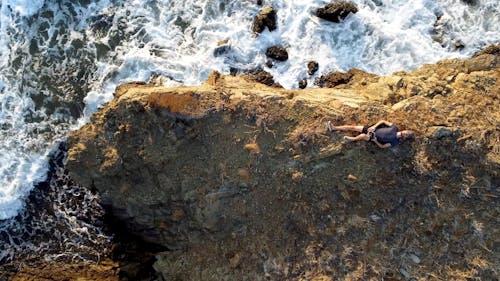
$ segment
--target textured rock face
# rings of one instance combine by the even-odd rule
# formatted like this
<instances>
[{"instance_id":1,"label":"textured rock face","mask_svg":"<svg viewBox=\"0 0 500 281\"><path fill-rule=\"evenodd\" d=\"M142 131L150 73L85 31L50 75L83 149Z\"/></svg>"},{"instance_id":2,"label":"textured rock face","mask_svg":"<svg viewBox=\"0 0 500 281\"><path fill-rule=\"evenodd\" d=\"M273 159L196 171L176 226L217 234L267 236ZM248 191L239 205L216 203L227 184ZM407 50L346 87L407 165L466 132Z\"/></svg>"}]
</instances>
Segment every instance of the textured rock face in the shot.
<instances>
[{"instance_id":1,"label":"textured rock face","mask_svg":"<svg viewBox=\"0 0 500 281\"><path fill-rule=\"evenodd\" d=\"M330 21L338 23L345 18L351 13L357 13L358 9L355 5L349 2L345 1L340 1L338 2L334 2L320 8L316 11L316 15L321 18Z\"/></svg>"},{"instance_id":2,"label":"textured rock face","mask_svg":"<svg viewBox=\"0 0 500 281\"><path fill-rule=\"evenodd\" d=\"M315 61L309 61L307 65L308 70L308 74L311 75L315 74L319 68L319 64Z\"/></svg>"},{"instance_id":3,"label":"textured rock face","mask_svg":"<svg viewBox=\"0 0 500 281\"><path fill-rule=\"evenodd\" d=\"M287 50L283 47L279 46L272 46L266 50L266 56L267 56L276 60L280 61L284 61L288 60L288 54Z\"/></svg>"},{"instance_id":4,"label":"textured rock face","mask_svg":"<svg viewBox=\"0 0 500 281\"><path fill-rule=\"evenodd\" d=\"M255 70L243 75L244 78L250 81L251 81L269 86L274 87L282 88L282 86L274 81L274 80L271 74L263 70Z\"/></svg>"},{"instance_id":5,"label":"textured rock face","mask_svg":"<svg viewBox=\"0 0 500 281\"><path fill-rule=\"evenodd\" d=\"M358 82L365 79L365 83L371 81L376 81L376 76L372 74L367 73L357 69L350 69L347 73L339 72L331 72L321 76L316 79L315 84L321 87L332 88L337 87L335 86L347 84L351 81Z\"/></svg>"},{"instance_id":6,"label":"textured rock face","mask_svg":"<svg viewBox=\"0 0 500 281\"><path fill-rule=\"evenodd\" d=\"M172 250L158 255L154 268L168 280L197 280L252 280L268 278L274 280L348 280L439 276L444 279L460 280L466 277L494 279L498 268L499 207L500 136L499 57L492 54L483 54L469 60L448 60L391 76L353 75L349 82L332 89L309 89L297 91L269 87L240 77L222 76L214 72L203 86L164 89L147 85L127 84L117 88L115 99L92 117L92 122L70 135L67 165L72 177L81 184L96 188L117 217L126 222L130 231ZM402 144L393 149L382 150L369 143L343 143L341 133L327 133L325 125L326 120L336 124L371 124L380 119L393 121L402 129L414 129L419 137L415 142Z\"/></svg>"},{"instance_id":7,"label":"textured rock face","mask_svg":"<svg viewBox=\"0 0 500 281\"><path fill-rule=\"evenodd\" d=\"M252 30L255 33L261 33L265 30L266 26L270 31L272 31L276 29L276 11L270 6L265 6L254 19Z\"/></svg>"}]
</instances>

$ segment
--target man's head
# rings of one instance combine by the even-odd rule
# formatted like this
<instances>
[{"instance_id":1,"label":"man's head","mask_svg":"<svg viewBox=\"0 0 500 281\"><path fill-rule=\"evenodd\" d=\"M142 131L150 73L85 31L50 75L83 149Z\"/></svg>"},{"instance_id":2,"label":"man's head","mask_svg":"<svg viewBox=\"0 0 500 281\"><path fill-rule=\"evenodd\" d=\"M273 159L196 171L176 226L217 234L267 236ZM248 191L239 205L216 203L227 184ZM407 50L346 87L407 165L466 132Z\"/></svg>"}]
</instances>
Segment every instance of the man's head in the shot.
<instances>
[{"instance_id":1,"label":"man's head","mask_svg":"<svg viewBox=\"0 0 500 281\"><path fill-rule=\"evenodd\" d=\"M415 135L413 131L409 130L402 130L404 131L400 131L400 138L403 140L413 140L415 137Z\"/></svg>"}]
</instances>

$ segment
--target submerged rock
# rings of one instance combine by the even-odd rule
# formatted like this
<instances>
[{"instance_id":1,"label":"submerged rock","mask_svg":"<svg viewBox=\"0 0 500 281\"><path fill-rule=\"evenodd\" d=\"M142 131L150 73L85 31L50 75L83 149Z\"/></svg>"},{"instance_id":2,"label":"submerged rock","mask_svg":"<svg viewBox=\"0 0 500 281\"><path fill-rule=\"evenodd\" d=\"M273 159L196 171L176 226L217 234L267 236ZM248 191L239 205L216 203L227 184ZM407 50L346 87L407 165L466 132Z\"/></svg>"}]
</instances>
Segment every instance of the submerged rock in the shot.
<instances>
[{"instance_id":1,"label":"submerged rock","mask_svg":"<svg viewBox=\"0 0 500 281\"><path fill-rule=\"evenodd\" d=\"M156 256L155 270L166 279L196 280L202 275L204 280L295 280L300 273L312 280L328 276L333 279L343 279L346 275L357 276L360 264L372 269L363 273L366 279L381 279L385 276L410 275L417 279L426 279L430 274L453 280L455 271L475 266L474 256L484 261L481 271L471 273L471 277L488 279L500 265L494 251L478 250L485 247L493 249L498 214L500 174L500 149L498 123L499 60L497 55L483 54L469 60L446 60L395 76L381 77L355 72L342 89L313 88L297 91L267 86L250 79L248 75L226 76L214 72L202 86L166 88L128 83L117 88L115 98L91 117L91 122L70 134L67 166L74 180L98 191L116 218L124 222L129 232L170 249ZM415 129L418 141L401 144L393 149L380 149L368 142L342 143L343 132L328 133L325 124L326 120L336 124L372 124L381 119L395 122L400 129ZM432 138L427 129L434 126L459 128L463 138L446 137ZM415 258L393 259L413 252L424 253L420 270L410 270L418 263ZM452 89L445 95L427 96L430 89L441 83ZM390 107L396 100L405 106ZM370 259L364 259L369 248Z\"/></svg>"},{"instance_id":2,"label":"submerged rock","mask_svg":"<svg viewBox=\"0 0 500 281\"><path fill-rule=\"evenodd\" d=\"M271 31L275 30L276 28L276 13L274 9L270 6L265 6L254 19L252 30L255 33L262 33L266 27Z\"/></svg>"},{"instance_id":3,"label":"submerged rock","mask_svg":"<svg viewBox=\"0 0 500 281\"><path fill-rule=\"evenodd\" d=\"M286 48L279 46L271 46L273 47L269 47L266 51L266 56L267 56L276 60L280 61L284 61L288 60L288 53L286 49Z\"/></svg>"},{"instance_id":4,"label":"submerged rock","mask_svg":"<svg viewBox=\"0 0 500 281\"><path fill-rule=\"evenodd\" d=\"M229 53L231 50L231 45L229 41L230 40L221 40L223 41L219 41L216 48L214 49L213 53L214 57L217 57L222 56Z\"/></svg>"},{"instance_id":5,"label":"submerged rock","mask_svg":"<svg viewBox=\"0 0 500 281\"><path fill-rule=\"evenodd\" d=\"M357 7L353 4L349 2L345 1L340 1L338 2L334 2L326 5L326 6L319 8L316 12L316 16L326 20L338 23L352 13L357 13L358 11Z\"/></svg>"}]
</instances>

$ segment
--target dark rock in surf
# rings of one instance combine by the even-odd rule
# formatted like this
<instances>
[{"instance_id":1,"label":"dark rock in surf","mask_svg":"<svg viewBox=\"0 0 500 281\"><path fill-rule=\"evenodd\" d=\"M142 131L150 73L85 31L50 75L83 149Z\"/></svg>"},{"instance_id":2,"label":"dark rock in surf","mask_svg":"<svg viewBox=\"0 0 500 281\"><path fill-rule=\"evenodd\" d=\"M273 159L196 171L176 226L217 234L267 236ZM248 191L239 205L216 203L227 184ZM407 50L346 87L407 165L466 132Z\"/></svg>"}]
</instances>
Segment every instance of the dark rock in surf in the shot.
<instances>
[{"instance_id":1,"label":"dark rock in surf","mask_svg":"<svg viewBox=\"0 0 500 281\"><path fill-rule=\"evenodd\" d=\"M467 5L473 6L477 5L478 1L476 0L462 0L463 3Z\"/></svg>"},{"instance_id":2,"label":"dark rock in surf","mask_svg":"<svg viewBox=\"0 0 500 281\"><path fill-rule=\"evenodd\" d=\"M307 87L307 81L308 80L304 79L300 81L299 81L298 85L300 89L303 89Z\"/></svg>"},{"instance_id":3,"label":"dark rock in surf","mask_svg":"<svg viewBox=\"0 0 500 281\"><path fill-rule=\"evenodd\" d=\"M307 66L308 70L308 74L310 75L314 75L312 74L316 73L319 68L319 64L315 61L311 61L309 62L308 62Z\"/></svg>"},{"instance_id":4,"label":"dark rock in surf","mask_svg":"<svg viewBox=\"0 0 500 281\"><path fill-rule=\"evenodd\" d=\"M463 41L459 39L455 41L454 44L455 49L459 50L463 50L461 49L465 48L465 45Z\"/></svg>"},{"instance_id":5,"label":"dark rock in surf","mask_svg":"<svg viewBox=\"0 0 500 281\"><path fill-rule=\"evenodd\" d=\"M214 49L213 54L216 57L218 57L228 53L231 51L231 46L228 40L223 40L219 42L218 41L217 47Z\"/></svg>"},{"instance_id":6,"label":"dark rock in surf","mask_svg":"<svg viewBox=\"0 0 500 281\"><path fill-rule=\"evenodd\" d=\"M266 56L279 61L284 61L288 60L288 55L287 51L284 47L278 46L272 46L266 50Z\"/></svg>"},{"instance_id":7,"label":"dark rock in surf","mask_svg":"<svg viewBox=\"0 0 500 281\"><path fill-rule=\"evenodd\" d=\"M338 2L334 2L320 8L316 12L316 16L329 21L338 23L345 18L351 13L357 13L358 9L355 5L349 2L343 1Z\"/></svg>"},{"instance_id":8,"label":"dark rock in surf","mask_svg":"<svg viewBox=\"0 0 500 281\"><path fill-rule=\"evenodd\" d=\"M274 81L273 76L268 72L258 69L260 70L257 70L251 71L244 75L244 77L248 80L260 83L269 86L282 88L282 86Z\"/></svg>"},{"instance_id":9,"label":"dark rock in surf","mask_svg":"<svg viewBox=\"0 0 500 281\"><path fill-rule=\"evenodd\" d=\"M267 26L270 32L276 29L276 11L270 6L265 6L254 19L253 25L252 27L252 31L259 34L263 32Z\"/></svg>"}]
</instances>

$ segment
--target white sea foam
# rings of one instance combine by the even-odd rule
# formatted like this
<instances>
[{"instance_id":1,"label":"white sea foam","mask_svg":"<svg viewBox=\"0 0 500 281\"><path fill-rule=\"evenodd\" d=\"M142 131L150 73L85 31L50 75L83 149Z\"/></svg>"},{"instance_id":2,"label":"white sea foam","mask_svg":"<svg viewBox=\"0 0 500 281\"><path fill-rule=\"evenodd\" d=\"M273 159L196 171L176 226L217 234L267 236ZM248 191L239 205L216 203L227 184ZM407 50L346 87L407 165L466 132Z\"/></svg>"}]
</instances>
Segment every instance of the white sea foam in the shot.
<instances>
[{"instance_id":1,"label":"white sea foam","mask_svg":"<svg viewBox=\"0 0 500 281\"><path fill-rule=\"evenodd\" d=\"M12 12L19 15L23 17L26 16L30 16L39 11L42 7L44 3L44 0L2 0L2 4L4 7L4 5L8 7Z\"/></svg>"},{"instance_id":2,"label":"white sea foam","mask_svg":"<svg viewBox=\"0 0 500 281\"><path fill-rule=\"evenodd\" d=\"M459 0L432 1L428 0L354 0L360 11L349 16L341 23L331 23L318 18L313 14L317 8L329 2L325 0L273 0L263 1L277 9L278 28L271 32L266 30L258 36L251 33L252 20L261 8L254 1L202 0L173 1L169 0L97 0L93 1L45 0L2 0L0 7L0 219L11 217L22 207L23 199L37 181L43 180L47 169L46 158L55 141L64 137L67 132L80 126L104 103L110 100L116 85L130 81L147 81L153 74L162 76L166 85L196 85L204 81L212 69L228 74L232 69L248 70L260 67L271 73L276 81L288 88L296 88L299 80L308 79L310 88L318 76L330 71L346 71L353 67L380 74L410 69L445 58L469 56L484 46L500 42L500 3L496 0L477 1L477 5L470 6ZM272 45L286 46L290 59L285 62L275 62L271 69L266 66L265 50ZM306 74L306 63L311 60L319 61L319 70L312 78ZM214 50L220 40L228 40L230 47L225 53L215 56Z\"/></svg>"}]
</instances>

